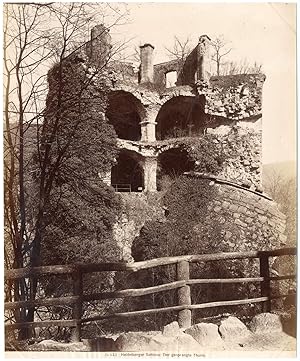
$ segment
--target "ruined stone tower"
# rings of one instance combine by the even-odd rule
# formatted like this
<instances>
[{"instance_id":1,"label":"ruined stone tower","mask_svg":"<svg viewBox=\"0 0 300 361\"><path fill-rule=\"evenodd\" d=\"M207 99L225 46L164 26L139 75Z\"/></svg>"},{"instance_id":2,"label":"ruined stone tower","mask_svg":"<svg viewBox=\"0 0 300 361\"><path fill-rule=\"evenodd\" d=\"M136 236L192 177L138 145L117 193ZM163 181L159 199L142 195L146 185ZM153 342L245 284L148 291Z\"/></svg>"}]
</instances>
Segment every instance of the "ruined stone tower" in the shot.
<instances>
[{"instance_id":1,"label":"ruined stone tower","mask_svg":"<svg viewBox=\"0 0 300 361\"><path fill-rule=\"evenodd\" d=\"M138 72L134 72L133 67L127 64L117 69L112 67L113 78L108 96L108 105L106 116L114 127L118 136L118 145L120 149L120 155L115 166L103 179L114 186L117 191L146 192L154 192L158 190L161 175L173 172L177 173L193 170L193 165L188 162L187 155L177 149L175 145L179 139L190 138L195 139L206 134L215 134L230 154L230 148L239 143L239 148L226 162L222 170L218 175L237 182L245 182L259 189L261 180L261 129L262 107L262 88L265 78L264 74L243 74L228 76L210 76L210 38L206 35L201 35L197 44L185 60L174 60L154 65L154 46L150 44L140 45L140 67ZM188 164L179 170L178 163ZM94 49L91 54L97 54L98 50Z\"/></svg>"},{"instance_id":2,"label":"ruined stone tower","mask_svg":"<svg viewBox=\"0 0 300 361\"><path fill-rule=\"evenodd\" d=\"M224 223L222 216L223 210L232 212L232 216L220 237L226 242L230 237L232 227L238 227L240 231L236 239L230 238L231 250L252 249L263 243L266 249L284 245L285 218L278 210L276 205L263 191L261 185L262 125L262 90L265 79L263 74L242 74L223 76L211 76L210 51L210 38L206 35L201 35L194 49L186 57L183 63L181 59L155 64L155 47L151 44L145 44L140 47L140 66L138 71L129 63L109 62L105 75L108 91L106 113L98 116L105 116L116 131L119 155L114 166L105 173L100 175L101 179L121 194L124 202L131 203L133 210L131 214L126 214L117 222L115 236L121 247L126 248L125 253L130 254L131 243L147 220L163 216L163 210L153 201L161 192L163 177L185 173L190 175L200 177L218 189L218 198L211 200L209 218L220 219L220 224ZM191 143L211 135L214 135L214 142L218 143L227 154L226 159L216 174L191 174L195 169L196 162L191 161L188 152L180 146L183 141ZM85 54L80 54L89 66L104 64L111 49L109 32L101 25L92 30L91 40L86 46ZM138 213L143 214L137 223L134 215ZM137 200L142 202L138 209ZM149 198L152 203L149 207Z\"/></svg>"}]
</instances>

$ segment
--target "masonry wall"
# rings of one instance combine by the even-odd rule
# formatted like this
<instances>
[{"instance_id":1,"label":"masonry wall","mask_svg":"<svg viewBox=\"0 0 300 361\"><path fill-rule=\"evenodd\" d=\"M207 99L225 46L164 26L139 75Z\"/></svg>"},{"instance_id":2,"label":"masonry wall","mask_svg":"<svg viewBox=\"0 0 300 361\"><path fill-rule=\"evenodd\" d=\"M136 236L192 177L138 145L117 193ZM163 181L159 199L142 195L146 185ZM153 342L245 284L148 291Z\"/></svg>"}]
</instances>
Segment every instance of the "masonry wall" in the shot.
<instances>
[{"instance_id":1,"label":"masonry wall","mask_svg":"<svg viewBox=\"0 0 300 361\"><path fill-rule=\"evenodd\" d=\"M205 219L201 221L197 227L197 232L199 236L199 242L202 237L210 237L214 233L212 227L217 224L220 226L220 238L218 241L220 244L220 251L270 250L276 248L284 247L286 243L285 226L286 228L286 216L279 211L277 204L265 195L243 188L238 185L229 184L216 178L209 178L205 179L199 178L200 182L208 183L217 190L215 197L208 206L209 213Z\"/></svg>"},{"instance_id":2,"label":"masonry wall","mask_svg":"<svg viewBox=\"0 0 300 361\"><path fill-rule=\"evenodd\" d=\"M208 129L208 133L216 135L216 141L219 141L223 149L226 156L226 159L222 167L222 171L218 175L229 180L251 185L253 185L259 189L261 189L261 160L262 156L261 152L262 144L262 132L260 128L252 129L249 127L244 128L244 127L238 125L233 127L225 126L214 129Z\"/></svg>"},{"instance_id":3,"label":"masonry wall","mask_svg":"<svg viewBox=\"0 0 300 361\"><path fill-rule=\"evenodd\" d=\"M164 220L164 211L161 205L161 195L158 191L157 193L148 194L140 193L119 193L122 209L121 215L114 225L113 236L121 252L121 260L128 262L133 261L131 253L131 248L133 241L139 234L146 221L157 220Z\"/></svg>"},{"instance_id":4,"label":"masonry wall","mask_svg":"<svg viewBox=\"0 0 300 361\"><path fill-rule=\"evenodd\" d=\"M180 62L179 60L174 60L172 61L166 62L154 65L154 84L155 84L159 86L166 86L165 75L168 72L172 71L176 71L177 73L177 77L179 74L181 69Z\"/></svg>"},{"instance_id":5,"label":"masonry wall","mask_svg":"<svg viewBox=\"0 0 300 361\"><path fill-rule=\"evenodd\" d=\"M225 119L240 120L258 116L261 116L262 108L262 89L265 79L265 75L261 74L238 74L240 75L217 76L211 77L209 81L210 85L206 92L206 112L211 115L222 117Z\"/></svg>"}]
</instances>

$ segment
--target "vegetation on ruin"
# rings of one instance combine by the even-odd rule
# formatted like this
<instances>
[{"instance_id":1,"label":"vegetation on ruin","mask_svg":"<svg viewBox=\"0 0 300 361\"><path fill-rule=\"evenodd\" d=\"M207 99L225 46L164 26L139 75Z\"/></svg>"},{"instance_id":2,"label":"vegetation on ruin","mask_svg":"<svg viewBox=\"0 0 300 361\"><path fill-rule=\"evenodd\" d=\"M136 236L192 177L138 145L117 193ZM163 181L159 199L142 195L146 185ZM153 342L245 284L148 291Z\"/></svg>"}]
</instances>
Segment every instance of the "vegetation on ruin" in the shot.
<instances>
[{"instance_id":1,"label":"vegetation on ruin","mask_svg":"<svg viewBox=\"0 0 300 361\"><path fill-rule=\"evenodd\" d=\"M132 247L132 255L136 261L151 259L161 257L192 254L210 253L231 251L232 249L228 241L224 240L224 228L219 219L210 217L209 206L214 198L218 198L217 189L207 181L195 178L189 178L185 176L179 176L173 183L162 199L166 212L165 221L154 221L146 222L139 235L134 241ZM204 264L195 264L191 266L191 278L206 278L243 277L246 268L252 266L246 262L236 261L222 261ZM193 303L199 303L222 299L231 299L239 295L247 294L255 295L255 288L249 285L245 286L229 285L224 286L220 285L211 286L203 285L199 287L192 287L192 295ZM141 271L128 280L129 287L153 286L174 281L176 277L176 267L166 266L150 271ZM176 292L171 291L166 294L157 294L150 297L143 297L134 303L136 309L141 305L153 308L176 304ZM142 327L156 328L165 324L172 320L173 314L164 314L148 320ZM255 309L246 311L241 308L232 308L220 309L216 312L237 312L240 317L247 316ZM215 314L216 310L206 310L199 312L195 312L195 322L200 319ZM224 222L232 216L231 212L224 211L222 215ZM231 227L232 237L239 236L239 230Z\"/></svg>"},{"instance_id":2,"label":"vegetation on ruin","mask_svg":"<svg viewBox=\"0 0 300 361\"><path fill-rule=\"evenodd\" d=\"M161 193L149 196L146 191L138 202L121 204L119 196L100 179L115 166L118 155L116 131L104 115L107 109L107 59L101 58L97 64L87 61L87 54L81 55L83 36L96 20L89 5L79 3L21 4L7 4L5 9L4 50L5 83L4 88L5 148L4 161L5 205L5 268L27 268L31 269L41 265L104 262L125 260L113 234L115 226L122 223L124 214L129 215L134 224L131 230L137 234L145 219L153 219L146 222L133 244L132 253L136 261L166 256L229 251L231 245L223 241L224 231L219 219L210 217L210 203L217 197L216 190L209 182L181 176L186 170L217 175L222 169L228 157L238 156L237 147L243 147L243 140L251 136L250 131L242 138L234 139L232 149L225 151L219 137L205 133L205 124L193 138L186 129L173 127L166 136L181 136L180 139L168 139L160 146L171 144L173 148L160 152L158 168L162 165L163 155L172 150L161 175ZM26 280L17 279L7 283L5 290L5 302L25 302L5 314L8 323L34 322L36 316L41 318L39 309L32 306L36 296L54 297L73 293L72 282L60 275L39 280L30 274ZM127 277L108 272L84 277L84 292L99 292L127 287L151 286L173 281L176 268L160 267L157 272L143 271ZM130 308L158 307L175 303L176 291L127 302L105 301L99 304L85 303L83 311L84 315L97 314ZM226 277L243 275L243 267L235 263L216 262L214 266L198 264L191 267L191 277ZM227 300L243 291L231 284L224 292L221 285L216 287L204 286L192 290L193 300L211 300L220 294ZM44 319L62 319L71 317L72 307L49 307L44 311ZM144 320L146 327L157 328L174 318L172 314ZM28 339L33 336L29 327L20 326L19 339ZM43 26L48 18L54 17L58 27L50 31ZM69 329L58 329L57 334L67 340L70 334ZM145 84L144 89L163 91L152 84ZM131 113L125 121L126 135L131 117ZM233 215L225 210L223 216L224 221ZM239 240L239 231L235 228L231 233ZM12 46L14 58L7 56ZM185 155L179 159L174 149ZM123 17L118 10L116 22ZM131 167L125 176L133 176ZM136 184L134 191L140 191L140 184ZM281 193L282 203L287 194ZM46 81L49 64L51 68ZM248 295L254 290L249 288Z\"/></svg>"},{"instance_id":3,"label":"vegetation on ruin","mask_svg":"<svg viewBox=\"0 0 300 361\"><path fill-rule=\"evenodd\" d=\"M52 142L49 158L49 167L56 167L57 157L61 158L53 178L53 185L47 206L45 211L47 215L47 224L44 231L41 255L44 264L56 263L61 264L77 262L98 262L106 260L118 260L117 250L112 240L112 226L115 222L119 207L118 197L111 188L101 182L98 175L107 172L112 166L117 155L116 138L116 133L103 114L105 110L105 89L96 88L91 86L82 66L73 62L65 62L60 74L60 66L54 67L49 75L50 89L47 100L47 107L41 143L41 147L47 147L53 133L57 135ZM57 122L57 111L60 111L60 118Z\"/></svg>"},{"instance_id":4,"label":"vegetation on ruin","mask_svg":"<svg viewBox=\"0 0 300 361\"><path fill-rule=\"evenodd\" d=\"M126 16L120 11L113 11L113 7L99 6L97 12L93 4L73 3L25 4L6 4L4 11L4 108L5 130L4 134L5 148L4 154L5 210L5 268L35 267L43 263L61 263L118 258L112 245L103 253L104 247L103 240L111 240L112 224L118 211L118 203L113 191L101 182L98 173L111 166L116 155L116 135L113 129L101 115L104 109L103 88L96 90L90 87L94 75L102 75L107 63L93 69L93 75L81 65L81 59L73 56L75 51L81 48L90 27L99 22L99 18L109 11L113 13L111 20L115 24ZM34 298L39 291L36 279L30 279L27 283L16 280L5 288L5 301L24 301ZM32 306L6 314L7 319L13 322L32 322L36 311ZM47 70L55 62L55 66L49 74L52 82L47 100ZM28 328L20 330L19 338L29 338ZM52 21L55 25L50 32L45 25ZM68 63L72 54L74 63Z\"/></svg>"}]
</instances>

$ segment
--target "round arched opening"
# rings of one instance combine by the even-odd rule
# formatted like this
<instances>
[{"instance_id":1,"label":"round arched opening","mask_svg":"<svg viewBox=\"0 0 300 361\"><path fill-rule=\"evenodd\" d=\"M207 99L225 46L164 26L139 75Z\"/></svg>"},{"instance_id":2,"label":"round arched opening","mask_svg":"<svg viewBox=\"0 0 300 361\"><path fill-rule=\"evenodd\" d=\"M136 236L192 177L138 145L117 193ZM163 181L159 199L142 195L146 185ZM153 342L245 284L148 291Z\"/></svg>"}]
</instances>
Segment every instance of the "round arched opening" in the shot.
<instances>
[{"instance_id":1,"label":"round arched opening","mask_svg":"<svg viewBox=\"0 0 300 361\"><path fill-rule=\"evenodd\" d=\"M121 192L141 192L144 187L144 175L142 162L141 158L137 153L125 150L124 150L119 153L116 165L112 166L111 177L111 182L116 191Z\"/></svg>"},{"instance_id":2,"label":"round arched opening","mask_svg":"<svg viewBox=\"0 0 300 361\"><path fill-rule=\"evenodd\" d=\"M157 190L159 191L167 188L170 183L177 177L185 172L190 171L194 169L194 162L189 156L186 150L178 148L173 148L168 150L167 150L160 154L158 158L157 184Z\"/></svg>"},{"instance_id":3,"label":"round arched opening","mask_svg":"<svg viewBox=\"0 0 300 361\"><path fill-rule=\"evenodd\" d=\"M117 91L111 92L108 96L108 105L106 115L109 120L109 122L113 125L118 137L118 138L122 139L139 141L141 138L141 130L140 123L144 116L144 110L142 105L138 99L130 93L123 91Z\"/></svg>"},{"instance_id":4,"label":"round arched opening","mask_svg":"<svg viewBox=\"0 0 300 361\"><path fill-rule=\"evenodd\" d=\"M205 96L179 96L171 99L163 105L158 114L156 120L157 124L156 131L156 139L161 140L174 138L195 136L203 133L204 129L205 117L204 109L205 103Z\"/></svg>"}]
</instances>

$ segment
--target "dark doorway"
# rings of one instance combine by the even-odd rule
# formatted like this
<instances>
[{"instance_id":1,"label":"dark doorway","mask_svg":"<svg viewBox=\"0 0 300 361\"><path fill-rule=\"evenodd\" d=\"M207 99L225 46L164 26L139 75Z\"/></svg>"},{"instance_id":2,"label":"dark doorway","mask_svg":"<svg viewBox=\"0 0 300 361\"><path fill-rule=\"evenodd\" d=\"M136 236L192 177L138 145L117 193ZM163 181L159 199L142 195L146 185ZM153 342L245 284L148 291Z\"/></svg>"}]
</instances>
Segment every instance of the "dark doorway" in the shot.
<instances>
[{"instance_id":1,"label":"dark doorway","mask_svg":"<svg viewBox=\"0 0 300 361\"><path fill-rule=\"evenodd\" d=\"M117 164L112 168L111 175L111 182L116 191L121 192L141 192L144 187L144 183L143 168L141 162L140 156L136 153L125 150L122 150L117 160Z\"/></svg>"},{"instance_id":2,"label":"dark doorway","mask_svg":"<svg viewBox=\"0 0 300 361\"><path fill-rule=\"evenodd\" d=\"M106 113L106 115L110 122L114 127L117 134L118 138L122 139L139 141L141 137L140 123L144 114L144 110L142 105L139 100L130 93L123 91L118 91L114 92L111 92L108 97L108 107Z\"/></svg>"}]
</instances>

